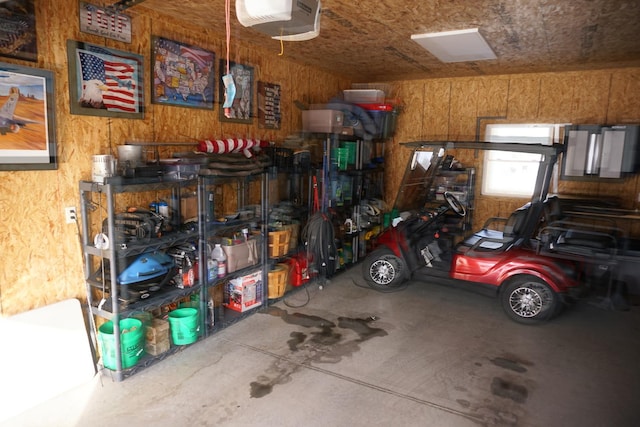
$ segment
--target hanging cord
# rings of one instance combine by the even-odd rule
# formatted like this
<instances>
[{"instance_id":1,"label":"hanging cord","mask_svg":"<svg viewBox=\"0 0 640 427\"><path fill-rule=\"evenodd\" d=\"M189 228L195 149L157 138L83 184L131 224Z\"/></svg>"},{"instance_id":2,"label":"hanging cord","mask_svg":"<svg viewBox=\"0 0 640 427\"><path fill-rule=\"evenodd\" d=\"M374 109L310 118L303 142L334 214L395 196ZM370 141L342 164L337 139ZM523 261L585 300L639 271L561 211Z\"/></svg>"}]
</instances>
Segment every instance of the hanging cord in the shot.
<instances>
[{"instance_id":1,"label":"hanging cord","mask_svg":"<svg viewBox=\"0 0 640 427\"><path fill-rule=\"evenodd\" d=\"M230 15L230 0L225 0L225 9L226 31L226 74L230 74L230 40L231 36Z\"/></svg>"}]
</instances>

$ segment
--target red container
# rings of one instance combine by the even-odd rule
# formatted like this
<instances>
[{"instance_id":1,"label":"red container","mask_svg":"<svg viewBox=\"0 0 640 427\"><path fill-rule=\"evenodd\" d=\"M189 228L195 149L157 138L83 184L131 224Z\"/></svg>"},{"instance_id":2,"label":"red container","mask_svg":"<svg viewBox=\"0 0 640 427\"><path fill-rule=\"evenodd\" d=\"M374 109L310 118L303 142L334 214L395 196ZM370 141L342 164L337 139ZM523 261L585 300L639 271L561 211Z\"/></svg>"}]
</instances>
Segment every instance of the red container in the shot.
<instances>
[{"instance_id":1,"label":"red container","mask_svg":"<svg viewBox=\"0 0 640 427\"><path fill-rule=\"evenodd\" d=\"M290 269L289 276L289 283L293 286L297 287L309 281L308 259L304 252L300 252L287 260Z\"/></svg>"}]
</instances>

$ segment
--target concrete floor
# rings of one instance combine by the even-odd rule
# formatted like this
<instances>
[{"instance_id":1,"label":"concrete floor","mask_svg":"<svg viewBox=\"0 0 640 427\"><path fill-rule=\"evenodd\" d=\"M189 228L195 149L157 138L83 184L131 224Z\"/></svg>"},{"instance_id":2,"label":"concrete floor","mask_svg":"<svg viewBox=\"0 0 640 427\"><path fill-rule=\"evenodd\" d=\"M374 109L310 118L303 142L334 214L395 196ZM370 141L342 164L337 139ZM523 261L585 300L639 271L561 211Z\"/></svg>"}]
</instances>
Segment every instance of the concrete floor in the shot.
<instances>
[{"instance_id":1,"label":"concrete floor","mask_svg":"<svg viewBox=\"0 0 640 427\"><path fill-rule=\"evenodd\" d=\"M605 311L583 301L546 325L532 327L515 324L503 314L497 300L460 290L414 282L404 291L386 294L353 285L360 280L360 266L334 277L321 291L317 285L309 286L310 301L305 307L293 308L285 304L300 305L307 299L304 290L188 348L118 384L99 374L94 381L50 401L2 425L7 426L326 426L592 426L638 426L640 394L640 306L634 305L630 311Z\"/></svg>"}]
</instances>

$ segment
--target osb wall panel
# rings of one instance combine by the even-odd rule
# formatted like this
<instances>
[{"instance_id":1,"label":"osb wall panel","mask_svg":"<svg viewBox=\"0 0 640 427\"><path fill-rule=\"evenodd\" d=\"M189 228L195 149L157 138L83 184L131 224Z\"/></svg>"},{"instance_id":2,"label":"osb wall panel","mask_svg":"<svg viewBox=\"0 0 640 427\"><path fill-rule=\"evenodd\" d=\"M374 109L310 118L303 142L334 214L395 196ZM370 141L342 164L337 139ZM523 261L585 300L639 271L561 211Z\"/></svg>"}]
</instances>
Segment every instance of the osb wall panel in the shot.
<instances>
[{"instance_id":1,"label":"osb wall panel","mask_svg":"<svg viewBox=\"0 0 640 427\"><path fill-rule=\"evenodd\" d=\"M144 15L135 8L129 10L132 22L132 41L129 45L79 32L77 0L36 1L36 17L38 24L38 64L2 58L2 60L52 70L55 77L56 128L59 168L53 171L0 172L0 213L2 220L0 234L3 244L3 255L0 261L0 315L6 316L69 298L84 299L85 290L83 266L78 229L75 224L65 224L64 206L80 207L78 181L91 178L91 158L94 154L109 153L117 154L116 147L126 141L195 142L199 139L226 136L267 136L279 142L286 136L300 129L300 111L291 105L294 99L323 102L351 84L349 80L289 62L272 51L265 52L232 42L231 60L255 66L255 82L260 79L282 85L283 122L281 130L267 131L259 129L256 117L251 125L219 122L219 103L213 111L155 105L150 102L150 70L144 69L145 103L145 118L140 120L108 118L70 114L66 43L68 39L87 42L144 55L146 67L150 64L151 36L158 35L198 46L215 52L217 61L225 56L224 24L214 23L208 28L195 28L188 22L180 22L157 15L151 11ZM149 200L118 199L118 207L133 204L144 206ZM174 151L186 151L184 146L160 149L164 157ZM155 198L161 196L153 192L146 198Z\"/></svg>"},{"instance_id":2,"label":"osb wall panel","mask_svg":"<svg viewBox=\"0 0 640 427\"><path fill-rule=\"evenodd\" d=\"M607 123L640 123L640 92L640 69L623 69L611 74L611 83L610 96L608 100Z\"/></svg>"},{"instance_id":3,"label":"osb wall panel","mask_svg":"<svg viewBox=\"0 0 640 427\"><path fill-rule=\"evenodd\" d=\"M478 117L504 117L504 123L640 123L640 101L636 95L640 92L640 69L620 69L584 72L529 74L475 78L446 79L404 82L394 82L394 86L403 96L416 92L416 86L423 82L425 86L423 103L413 96L403 100L407 111L422 107L419 113L412 111L406 120L398 120L399 127L407 125L415 126L419 117L423 125L422 138L416 138L404 129L399 129L395 139L400 142L421 139L438 139L443 135L451 139L459 139L462 134L475 135ZM624 207L631 209L638 208L637 196L640 189L640 178L630 177L618 182L575 181L557 180L558 193L570 195L601 196L618 196ZM466 166L475 166L477 171L476 206L473 223L478 227L491 216L508 216L512 211L526 203L526 199L481 196L480 187L482 176L482 154L477 155L470 150L458 151L455 157ZM386 188L387 194L396 194L406 162L406 158L391 159L392 171L387 172ZM491 120L481 120L482 127Z\"/></svg>"}]
</instances>

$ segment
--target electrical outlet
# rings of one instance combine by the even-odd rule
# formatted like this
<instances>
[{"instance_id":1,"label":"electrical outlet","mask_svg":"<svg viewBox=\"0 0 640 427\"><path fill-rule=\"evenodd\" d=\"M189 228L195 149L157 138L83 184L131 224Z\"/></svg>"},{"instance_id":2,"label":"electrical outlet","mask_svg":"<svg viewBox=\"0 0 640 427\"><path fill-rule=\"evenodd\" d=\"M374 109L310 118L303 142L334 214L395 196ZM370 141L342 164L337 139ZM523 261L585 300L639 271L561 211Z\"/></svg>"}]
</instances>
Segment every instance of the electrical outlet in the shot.
<instances>
[{"instance_id":1,"label":"electrical outlet","mask_svg":"<svg viewBox=\"0 0 640 427\"><path fill-rule=\"evenodd\" d=\"M74 207L65 207L65 215L66 223L68 224L75 223L77 219L77 215L76 208Z\"/></svg>"}]
</instances>

